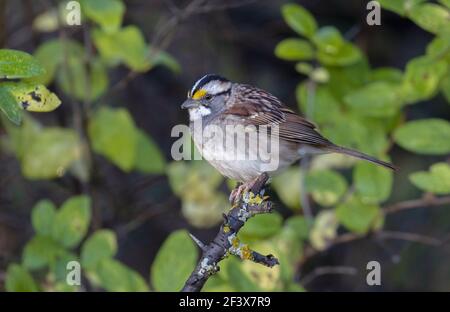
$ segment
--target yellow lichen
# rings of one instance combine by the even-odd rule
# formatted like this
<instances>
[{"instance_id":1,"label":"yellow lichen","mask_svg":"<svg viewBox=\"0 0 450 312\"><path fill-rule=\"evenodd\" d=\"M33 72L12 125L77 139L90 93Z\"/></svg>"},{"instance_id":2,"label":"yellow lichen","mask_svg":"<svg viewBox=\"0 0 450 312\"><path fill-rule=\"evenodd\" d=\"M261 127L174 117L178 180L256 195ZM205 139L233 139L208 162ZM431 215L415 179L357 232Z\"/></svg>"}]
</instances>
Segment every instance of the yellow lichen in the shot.
<instances>
[{"instance_id":1,"label":"yellow lichen","mask_svg":"<svg viewBox=\"0 0 450 312\"><path fill-rule=\"evenodd\" d=\"M248 204L253 205L260 205L265 199L266 198L262 198L259 194L255 195L253 192L249 192L248 197Z\"/></svg>"},{"instance_id":2,"label":"yellow lichen","mask_svg":"<svg viewBox=\"0 0 450 312\"><path fill-rule=\"evenodd\" d=\"M242 245L241 250L241 258L247 260L253 260L253 256L252 252L249 247L248 245Z\"/></svg>"},{"instance_id":3,"label":"yellow lichen","mask_svg":"<svg viewBox=\"0 0 450 312\"><path fill-rule=\"evenodd\" d=\"M226 225L223 227L223 232L226 233L230 232L230 227Z\"/></svg>"}]
</instances>

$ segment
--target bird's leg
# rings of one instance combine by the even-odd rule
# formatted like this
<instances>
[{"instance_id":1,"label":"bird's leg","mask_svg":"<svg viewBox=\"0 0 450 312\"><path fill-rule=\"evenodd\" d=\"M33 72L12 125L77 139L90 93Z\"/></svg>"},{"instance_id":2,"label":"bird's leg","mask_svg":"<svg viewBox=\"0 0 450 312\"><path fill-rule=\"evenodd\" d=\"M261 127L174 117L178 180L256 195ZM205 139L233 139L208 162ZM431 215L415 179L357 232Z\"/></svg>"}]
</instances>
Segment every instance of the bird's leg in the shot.
<instances>
[{"instance_id":1,"label":"bird's leg","mask_svg":"<svg viewBox=\"0 0 450 312\"><path fill-rule=\"evenodd\" d=\"M244 188L245 188L244 183L240 182L238 182L236 186L231 192L229 198L230 203L233 205L238 202L243 192Z\"/></svg>"},{"instance_id":2,"label":"bird's leg","mask_svg":"<svg viewBox=\"0 0 450 312\"><path fill-rule=\"evenodd\" d=\"M235 189L233 189L229 197L230 202L233 206L239 203L240 200L242 199L244 195L250 191L251 187L255 182L258 178L257 176L255 179L242 183L239 182Z\"/></svg>"}]
</instances>

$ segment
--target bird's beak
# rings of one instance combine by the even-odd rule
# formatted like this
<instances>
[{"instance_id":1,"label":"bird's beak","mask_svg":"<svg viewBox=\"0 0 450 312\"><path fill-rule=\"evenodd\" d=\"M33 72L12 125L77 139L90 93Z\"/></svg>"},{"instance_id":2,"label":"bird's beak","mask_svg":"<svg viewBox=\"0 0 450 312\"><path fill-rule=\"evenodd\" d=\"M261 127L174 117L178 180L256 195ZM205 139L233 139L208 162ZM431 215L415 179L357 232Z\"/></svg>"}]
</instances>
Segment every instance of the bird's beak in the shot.
<instances>
[{"instance_id":1,"label":"bird's beak","mask_svg":"<svg viewBox=\"0 0 450 312\"><path fill-rule=\"evenodd\" d=\"M198 103L195 101L191 99L187 99L181 106L182 109L187 109L198 106Z\"/></svg>"}]
</instances>

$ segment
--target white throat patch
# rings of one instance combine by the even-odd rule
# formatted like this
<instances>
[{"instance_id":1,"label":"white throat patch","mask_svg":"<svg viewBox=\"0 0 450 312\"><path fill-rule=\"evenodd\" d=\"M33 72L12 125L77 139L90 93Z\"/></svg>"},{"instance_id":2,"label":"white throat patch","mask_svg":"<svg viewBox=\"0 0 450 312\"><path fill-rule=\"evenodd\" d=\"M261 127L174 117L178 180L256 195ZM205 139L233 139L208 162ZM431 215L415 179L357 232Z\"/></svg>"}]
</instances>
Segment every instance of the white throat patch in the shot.
<instances>
[{"instance_id":1,"label":"white throat patch","mask_svg":"<svg viewBox=\"0 0 450 312\"><path fill-rule=\"evenodd\" d=\"M200 105L197 107L189 109L190 122L191 121L192 121L200 119L203 117L208 115L211 114L211 109L206 107L202 105Z\"/></svg>"}]
</instances>

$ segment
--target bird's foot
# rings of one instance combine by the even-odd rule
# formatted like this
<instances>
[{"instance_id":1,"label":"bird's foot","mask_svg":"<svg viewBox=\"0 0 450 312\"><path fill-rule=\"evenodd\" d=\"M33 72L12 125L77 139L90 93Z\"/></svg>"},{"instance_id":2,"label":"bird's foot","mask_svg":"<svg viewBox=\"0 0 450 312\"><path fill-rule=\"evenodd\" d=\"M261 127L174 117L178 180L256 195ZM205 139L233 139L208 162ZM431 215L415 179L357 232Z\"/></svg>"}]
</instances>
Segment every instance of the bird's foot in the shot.
<instances>
[{"instance_id":1,"label":"bird's foot","mask_svg":"<svg viewBox=\"0 0 450 312\"><path fill-rule=\"evenodd\" d=\"M242 198L242 197L249 189L249 185L246 183L239 183L231 192L229 198L230 203L235 207L239 202Z\"/></svg>"},{"instance_id":2,"label":"bird's foot","mask_svg":"<svg viewBox=\"0 0 450 312\"><path fill-rule=\"evenodd\" d=\"M242 183L239 183L231 192L229 198L230 203L232 204L232 208L236 207L240 202L242 200L243 200L247 203L250 201L256 201L260 200L262 201L266 200L269 196L262 196L264 195L264 191L263 190L261 194L255 194L251 193L251 189L253 184L255 183L258 178Z\"/></svg>"}]
</instances>

